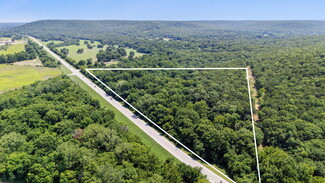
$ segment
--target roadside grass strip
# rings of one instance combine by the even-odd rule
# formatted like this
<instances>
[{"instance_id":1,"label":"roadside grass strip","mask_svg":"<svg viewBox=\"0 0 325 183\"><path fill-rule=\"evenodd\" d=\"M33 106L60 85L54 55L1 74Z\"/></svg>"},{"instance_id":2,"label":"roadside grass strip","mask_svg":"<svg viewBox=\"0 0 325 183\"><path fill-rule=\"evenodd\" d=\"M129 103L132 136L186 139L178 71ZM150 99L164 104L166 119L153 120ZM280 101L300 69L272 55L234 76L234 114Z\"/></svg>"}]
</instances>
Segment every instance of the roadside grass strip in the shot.
<instances>
[{"instance_id":1,"label":"roadside grass strip","mask_svg":"<svg viewBox=\"0 0 325 183\"><path fill-rule=\"evenodd\" d=\"M160 70L245 70L246 72L246 77L248 92L250 108L253 135L255 148L257 171L259 183L261 183L260 170L259 166L258 151L255 130L254 117L252 103L251 93L250 89L249 76L248 69L246 68L99 68L95 69L86 69L86 71L100 83L104 86L111 92L115 95L132 109L139 114L145 119L148 121L174 141L193 155L200 160L205 163L210 167L221 175L225 177L232 182L235 182L222 172L205 160L178 140L171 135L166 131L154 122L141 112L123 98L112 89L94 75L91 71L101 70L102 72L103 70L110 71L141 71L145 70L149 71Z\"/></svg>"}]
</instances>

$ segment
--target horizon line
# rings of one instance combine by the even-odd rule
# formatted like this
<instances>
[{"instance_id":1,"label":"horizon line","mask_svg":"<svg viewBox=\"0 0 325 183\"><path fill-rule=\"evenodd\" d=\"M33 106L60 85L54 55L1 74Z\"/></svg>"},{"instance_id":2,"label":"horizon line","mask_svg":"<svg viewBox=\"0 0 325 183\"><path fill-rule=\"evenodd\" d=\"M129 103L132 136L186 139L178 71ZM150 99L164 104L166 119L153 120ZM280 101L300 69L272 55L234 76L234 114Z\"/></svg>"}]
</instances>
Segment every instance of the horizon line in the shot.
<instances>
[{"instance_id":1,"label":"horizon line","mask_svg":"<svg viewBox=\"0 0 325 183\"><path fill-rule=\"evenodd\" d=\"M263 21L267 22L276 21L325 21L325 19L267 19L261 20L263 19L259 19L253 20L255 19L239 19L241 20L231 19L227 20L225 19L210 19L186 20L182 20L160 19L37 19L39 20L23 21L12 21L0 22L0 24L7 23L29 23L37 21L48 21L52 20L69 21L113 21L131 21L135 22L140 21L160 21L183 22L190 22L215 21L225 21L223 22L231 21L235 22L246 21L250 21L263 22Z\"/></svg>"}]
</instances>

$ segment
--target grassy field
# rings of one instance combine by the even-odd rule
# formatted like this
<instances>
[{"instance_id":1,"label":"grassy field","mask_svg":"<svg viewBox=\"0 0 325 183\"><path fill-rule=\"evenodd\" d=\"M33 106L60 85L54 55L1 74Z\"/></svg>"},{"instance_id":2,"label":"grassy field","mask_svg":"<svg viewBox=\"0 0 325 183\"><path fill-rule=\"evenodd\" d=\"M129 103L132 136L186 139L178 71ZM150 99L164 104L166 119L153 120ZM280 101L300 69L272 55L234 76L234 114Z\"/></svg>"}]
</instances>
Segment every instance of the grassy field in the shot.
<instances>
[{"instance_id":1,"label":"grassy field","mask_svg":"<svg viewBox=\"0 0 325 183\"><path fill-rule=\"evenodd\" d=\"M0 41L11 41L11 38L7 37L0 37Z\"/></svg>"},{"instance_id":2,"label":"grassy field","mask_svg":"<svg viewBox=\"0 0 325 183\"><path fill-rule=\"evenodd\" d=\"M24 51L25 49L25 44L27 43L16 43L18 44L13 44L10 46L9 47L7 50L0 50L0 54L12 54L17 53L21 51Z\"/></svg>"},{"instance_id":3,"label":"grassy field","mask_svg":"<svg viewBox=\"0 0 325 183\"><path fill-rule=\"evenodd\" d=\"M128 56L130 52L133 51L135 52L135 57L140 57L145 54L141 53L140 53L133 49L129 48L125 48Z\"/></svg>"},{"instance_id":4,"label":"grassy field","mask_svg":"<svg viewBox=\"0 0 325 183\"><path fill-rule=\"evenodd\" d=\"M111 110L114 111L116 120L120 122L123 122L128 128L128 130L140 137L143 143L150 147L153 152L162 160L165 160L169 158L174 158L174 156L172 155L157 143L150 137L125 116L118 110L115 108L98 94L81 80L76 76L73 75L69 77L78 84L81 88L88 92L94 99L98 99L103 107L106 107Z\"/></svg>"},{"instance_id":5,"label":"grassy field","mask_svg":"<svg viewBox=\"0 0 325 183\"><path fill-rule=\"evenodd\" d=\"M61 43L64 41L43 41L39 40L42 44L46 46L47 44L53 42L55 44Z\"/></svg>"},{"instance_id":6,"label":"grassy field","mask_svg":"<svg viewBox=\"0 0 325 183\"><path fill-rule=\"evenodd\" d=\"M88 49L86 44L84 44L85 41L89 41L90 42L89 40L80 40L80 46L74 45L59 47L57 48L60 49L65 48L69 49L69 57L77 61L84 60L91 58L93 61L97 61L96 55L99 51L100 50L105 50L107 46L107 45L102 48L97 48L97 45L101 43L97 42L96 40L94 43L89 43L93 46L95 46L91 49ZM130 48L126 48L127 55L129 55L130 52L133 51L135 52L135 57L139 57L143 55L143 53L140 53L135 50ZM41 41L42 44L46 45L51 42L54 42L55 44L60 43L62 43L62 41L46 41L48 42ZM77 52L78 48L79 49L82 48L84 49L83 53L79 54ZM116 63L110 63L112 64L107 64L109 65L114 64ZM114 46L117 47L117 45Z\"/></svg>"},{"instance_id":7,"label":"grassy field","mask_svg":"<svg viewBox=\"0 0 325 183\"><path fill-rule=\"evenodd\" d=\"M88 49L86 44L85 43L84 44L85 40L80 40L80 46L74 45L58 47L58 49L67 48L69 49L69 57L73 58L74 60L78 61L82 59L85 60L89 58L93 59L93 61L96 61L96 54L100 51L98 50L103 50L106 48L97 48L97 45L100 43L96 41L92 44L90 45L96 46L92 49ZM55 44L61 43L64 41L41 41L42 44L47 45L47 44L52 42ZM79 48L83 48L84 50L85 51L81 54L78 54L77 51Z\"/></svg>"},{"instance_id":8,"label":"grassy field","mask_svg":"<svg viewBox=\"0 0 325 183\"><path fill-rule=\"evenodd\" d=\"M60 69L41 67L26 66L20 65L11 65L1 64L0 67L0 93L7 91L27 85L31 84L37 80L45 80L47 79L61 74Z\"/></svg>"},{"instance_id":9,"label":"grassy field","mask_svg":"<svg viewBox=\"0 0 325 183\"><path fill-rule=\"evenodd\" d=\"M94 42L94 43L90 45L95 46L91 49L88 49L86 44L84 44L84 41L86 40L80 40L80 46L75 45L60 47L58 47L58 49L65 48L69 49L69 57L70 57L75 60L78 61L83 59L84 60L91 58L95 61L97 60L96 55L99 51L99 50L103 50L107 48L104 45L104 48L97 48L97 45L101 43L97 42ZM77 51L77 50L81 48L85 49L84 50L82 54L78 54Z\"/></svg>"},{"instance_id":10,"label":"grassy field","mask_svg":"<svg viewBox=\"0 0 325 183\"><path fill-rule=\"evenodd\" d=\"M67 67L62 64L60 66L60 70L65 74L67 75L72 73Z\"/></svg>"}]
</instances>

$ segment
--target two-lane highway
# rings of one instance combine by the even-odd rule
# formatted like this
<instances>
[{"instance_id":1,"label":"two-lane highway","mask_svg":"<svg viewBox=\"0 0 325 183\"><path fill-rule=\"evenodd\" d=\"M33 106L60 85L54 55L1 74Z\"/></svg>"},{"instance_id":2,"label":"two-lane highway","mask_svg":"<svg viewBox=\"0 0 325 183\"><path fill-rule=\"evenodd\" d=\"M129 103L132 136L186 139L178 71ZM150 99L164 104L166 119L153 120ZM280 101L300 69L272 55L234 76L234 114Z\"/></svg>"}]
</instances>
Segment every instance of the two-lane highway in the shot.
<instances>
[{"instance_id":1,"label":"two-lane highway","mask_svg":"<svg viewBox=\"0 0 325 183\"><path fill-rule=\"evenodd\" d=\"M50 50L35 38L29 36L30 40L31 39L40 45L44 47L45 50L58 60L72 72L72 74L78 77L95 91L122 113L140 128L146 133L154 140L163 147L169 152L182 162L193 167L198 167L202 168L202 173L207 176L208 180L213 183L229 183L227 181L207 168L197 161L178 148L160 133L150 126L144 121L139 118L134 118L134 114L120 103L106 94L104 90L97 86L90 80L86 77L78 70L73 67Z\"/></svg>"}]
</instances>

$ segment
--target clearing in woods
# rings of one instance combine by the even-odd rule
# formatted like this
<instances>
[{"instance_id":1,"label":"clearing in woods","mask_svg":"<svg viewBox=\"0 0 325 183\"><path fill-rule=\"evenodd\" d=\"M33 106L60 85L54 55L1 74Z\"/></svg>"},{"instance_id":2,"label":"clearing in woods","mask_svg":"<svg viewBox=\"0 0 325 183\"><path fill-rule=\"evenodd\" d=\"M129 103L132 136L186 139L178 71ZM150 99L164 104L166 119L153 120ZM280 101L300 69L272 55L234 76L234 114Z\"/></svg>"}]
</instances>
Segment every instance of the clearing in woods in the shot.
<instances>
[{"instance_id":1,"label":"clearing in woods","mask_svg":"<svg viewBox=\"0 0 325 183\"><path fill-rule=\"evenodd\" d=\"M97 44L98 46L100 43L96 41L94 43L90 43L90 41L88 40L80 40L80 46L76 45L74 45L59 47L56 49L60 49L65 48L69 49L69 53L68 56L77 61L84 60L91 58L93 61L97 61L96 55L99 51L100 50L105 50L107 46L105 46L102 48L97 48ZM87 48L87 44L83 43L86 41L88 41L90 45L94 46L93 47L92 49ZM84 49L83 53L79 54L77 52L78 49L82 49L80 48Z\"/></svg>"},{"instance_id":2,"label":"clearing in woods","mask_svg":"<svg viewBox=\"0 0 325 183\"><path fill-rule=\"evenodd\" d=\"M258 112L260 108L258 92L256 88L255 87L256 78L255 77L253 74L251 67L247 67L249 82L250 80L250 89L252 93L252 96L254 108L255 111L254 116L254 121L258 121L259 119Z\"/></svg>"},{"instance_id":3,"label":"clearing in woods","mask_svg":"<svg viewBox=\"0 0 325 183\"><path fill-rule=\"evenodd\" d=\"M84 60L91 58L93 61L97 61L97 60L96 56L99 51L102 50L104 51L107 47L105 44L103 48L97 48L97 45L101 44L97 41L94 41L94 43L91 43L90 40L80 40L80 45L74 45L58 47L56 48L59 49L65 48L69 49L69 51L68 56L77 61ZM129 48L125 48L127 54L126 58L132 50L133 52L134 50L135 54L134 57L140 57L145 54L144 53L140 53L135 50L136 49ZM63 43L63 41L40 41L45 45L46 45L49 43L53 42L54 44ZM105 62L106 65L118 64L118 61L111 61L109 62ZM87 48L87 44L85 44L85 41L88 41L89 44L93 46L93 48L91 49ZM77 51L79 49L84 49L82 53L78 54ZM116 44L115 47L118 47Z\"/></svg>"}]
</instances>

